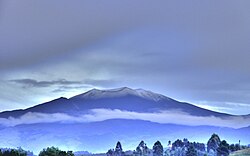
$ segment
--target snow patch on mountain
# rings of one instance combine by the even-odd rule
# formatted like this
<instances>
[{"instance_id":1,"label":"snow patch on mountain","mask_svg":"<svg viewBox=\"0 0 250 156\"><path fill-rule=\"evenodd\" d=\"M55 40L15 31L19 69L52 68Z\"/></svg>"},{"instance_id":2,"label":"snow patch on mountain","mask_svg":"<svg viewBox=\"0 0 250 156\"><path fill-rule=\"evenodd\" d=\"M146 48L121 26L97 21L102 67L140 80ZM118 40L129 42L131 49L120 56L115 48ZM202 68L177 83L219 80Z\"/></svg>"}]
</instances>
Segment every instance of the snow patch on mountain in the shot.
<instances>
[{"instance_id":1,"label":"snow patch on mountain","mask_svg":"<svg viewBox=\"0 0 250 156\"><path fill-rule=\"evenodd\" d=\"M141 89L133 89L126 87L121 87L123 88L109 89L105 90L93 89L85 93L78 95L72 98L94 99L107 98L121 97L129 95L138 96L149 100L158 101L162 100L171 99L167 97L160 94L154 93L153 92Z\"/></svg>"}]
</instances>

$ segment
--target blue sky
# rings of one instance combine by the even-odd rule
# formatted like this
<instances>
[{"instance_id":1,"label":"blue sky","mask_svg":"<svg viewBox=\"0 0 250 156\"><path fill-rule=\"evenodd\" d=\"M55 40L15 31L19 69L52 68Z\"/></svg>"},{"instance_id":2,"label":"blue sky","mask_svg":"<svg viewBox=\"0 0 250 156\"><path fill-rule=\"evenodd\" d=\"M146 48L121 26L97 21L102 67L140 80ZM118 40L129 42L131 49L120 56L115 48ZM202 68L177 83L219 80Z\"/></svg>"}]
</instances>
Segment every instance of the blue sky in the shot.
<instances>
[{"instance_id":1,"label":"blue sky","mask_svg":"<svg viewBox=\"0 0 250 156\"><path fill-rule=\"evenodd\" d=\"M103 1L78 1L70 2L65 0L55 1L46 0L40 1L25 0L21 2L17 0L12 1L2 0L0 4L0 111L25 108L62 96L69 97L86 91L92 88L114 88L124 86L135 88L142 88L163 94L178 100L192 103L205 108L235 114L250 114L250 80L250 62L249 57L250 30L249 1L191 1L117 1L113 0Z\"/></svg>"}]
</instances>

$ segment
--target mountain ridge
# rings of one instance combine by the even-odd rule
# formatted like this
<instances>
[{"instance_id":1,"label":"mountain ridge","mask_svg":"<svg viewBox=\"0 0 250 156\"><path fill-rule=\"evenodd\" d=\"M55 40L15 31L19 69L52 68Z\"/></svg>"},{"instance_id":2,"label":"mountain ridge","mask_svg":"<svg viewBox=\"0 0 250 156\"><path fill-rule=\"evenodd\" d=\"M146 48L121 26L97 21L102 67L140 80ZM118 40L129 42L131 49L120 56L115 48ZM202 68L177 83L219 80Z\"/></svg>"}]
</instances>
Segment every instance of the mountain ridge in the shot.
<instances>
[{"instance_id":1,"label":"mountain ridge","mask_svg":"<svg viewBox=\"0 0 250 156\"><path fill-rule=\"evenodd\" d=\"M189 103L183 102L178 101L163 95L142 89L133 89L126 87L121 87L121 88L101 90L97 89L93 89L81 94L74 96L70 98L61 97L26 109L21 109L17 110L0 112L0 118L18 117L28 112L54 113L63 113L74 114L83 113L91 109L101 108L116 109L132 111L141 112L158 112L164 110L172 111L180 110L185 112L191 115L202 116L216 116L220 117L227 116L238 116L225 113L218 112L202 108Z\"/></svg>"}]
</instances>

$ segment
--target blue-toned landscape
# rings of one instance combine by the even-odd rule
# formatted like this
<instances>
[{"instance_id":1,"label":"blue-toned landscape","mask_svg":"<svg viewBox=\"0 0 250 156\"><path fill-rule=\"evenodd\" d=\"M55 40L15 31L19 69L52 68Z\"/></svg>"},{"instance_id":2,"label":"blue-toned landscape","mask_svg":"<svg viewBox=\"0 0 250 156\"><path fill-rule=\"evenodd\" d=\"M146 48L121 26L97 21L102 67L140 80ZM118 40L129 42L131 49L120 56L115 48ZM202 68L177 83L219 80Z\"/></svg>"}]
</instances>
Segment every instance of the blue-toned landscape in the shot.
<instances>
[{"instance_id":1,"label":"blue-toned landscape","mask_svg":"<svg viewBox=\"0 0 250 156\"><path fill-rule=\"evenodd\" d=\"M250 156L250 52L250 0L211 0L207 1L193 0L156 0L26 0L0 0L0 156Z\"/></svg>"},{"instance_id":2,"label":"blue-toned landscape","mask_svg":"<svg viewBox=\"0 0 250 156\"><path fill-rule=\"evenodd\" d=\"M206 153L205 144L214 132L229 143L234 144L239 144L239 139L242 145L248 146L250 139L249 133L250 129L249 120L250 122L250 115L232 115L213 111L197 107L191 104L177 101L166 96L141 89L133 89L124 87L122 88L103 90L93 89L89 91L71 98L59 98L46 103L40 104L30 108L21 110L8 111L0 113L1 126L0 131L1 137L5 141L0 143L0 147L10 147L15 148L21 145L25 149L31 149L34 153L38 153L45 147L50 147L54 146L64 150L69 149L75 151L87 151L93 153L106 153L107 149L112 148L117 141L122 142L124 151L134 150L140 140L146 141L149 145L153 145L155 141L161 140L162 144L169 147L169 141L174 141L180 138L187 138L192 142L198 142L203 143L204 148L202 154Z\"/></svg>"}]
</instances>

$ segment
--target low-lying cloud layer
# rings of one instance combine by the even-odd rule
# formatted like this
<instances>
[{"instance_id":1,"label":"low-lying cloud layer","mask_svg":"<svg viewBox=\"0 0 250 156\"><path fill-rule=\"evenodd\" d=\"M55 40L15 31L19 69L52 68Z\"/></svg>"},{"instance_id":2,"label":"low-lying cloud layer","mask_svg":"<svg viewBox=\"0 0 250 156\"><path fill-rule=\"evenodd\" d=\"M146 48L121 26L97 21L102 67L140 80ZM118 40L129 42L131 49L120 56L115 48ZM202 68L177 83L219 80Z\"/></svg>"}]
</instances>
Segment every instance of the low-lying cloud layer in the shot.
<instances>
[{"instance_id":1,"label":"low-lying cloud layer","mask_svg":"<svg viewBox=\"0 0 250 156\"><path fill-rule=\"evenodd\" d=\"M235 116L233 117L221 118L212 116L204 117L198 116L194 116L178 111L175 112L171 111L165 111L153 113L142 113L130 111L121 110L117 109L112 110L110 109L91 109L88 114L83 114L78 116L74 116L62 113L55 113L51 114L31 112L25 114L18 118L11 117L6 119L7 118L0 118L0 124L7 127L11 126L15 126L23 124L48 123L60 122L61 123L79 123L94 122L107 120L112 119L123 119L142 120L154 122L164 124L176 124L192 126L199 126L203 125L212 126L226 127L235 128L240 128L250 126L250 117Z\"/></svg>"}]
</instances>

